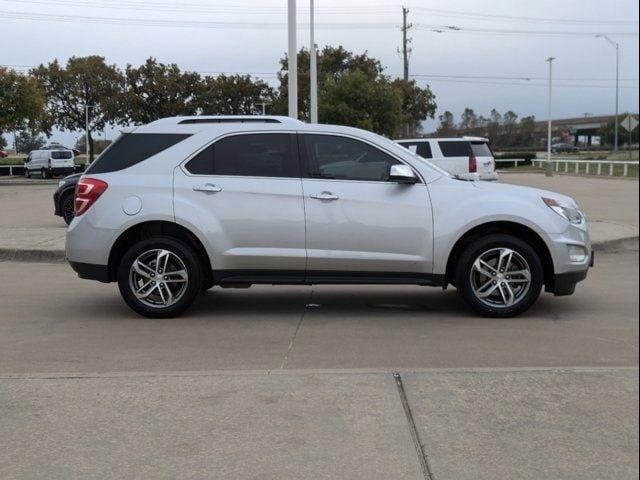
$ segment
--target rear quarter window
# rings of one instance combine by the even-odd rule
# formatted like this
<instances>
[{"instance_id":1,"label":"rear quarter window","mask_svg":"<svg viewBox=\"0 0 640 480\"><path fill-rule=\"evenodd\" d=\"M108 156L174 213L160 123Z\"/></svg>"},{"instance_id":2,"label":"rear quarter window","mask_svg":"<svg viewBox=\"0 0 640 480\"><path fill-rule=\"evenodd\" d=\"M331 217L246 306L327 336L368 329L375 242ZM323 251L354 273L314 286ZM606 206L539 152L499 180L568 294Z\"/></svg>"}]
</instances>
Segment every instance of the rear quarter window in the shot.
<instances>
[{"instance_id":1,"label":"rear quarter window","mask_svg":"<svg viewBox=\"0 0 640 480\"><path fill-rule=\"evenodd\" d=\"M438 143L441 151L444 157L468 157L472 155L472 152L470 142L466 141L439 141Z\"/></svg>"},{"instance_id":2,"label":"rear quarter window","mask_svg":"<svg viewBox=\"0 0 640 480\"><path fill-rule=\"evenodd\" d=\"M406 143L401 143L401 145L413 152L426 159L432 159L432 154L431 147L429 142L404 142Z\"/></svg>"},{"instance_id":3,"label":"rear quarter window","mask_svg":"<svg viewBox=\"0 0 640 480\"><path fill-rule=\"evenodd\" d=\"M121 135L115 142L108 147L88 169L86 173L107 173L125 169L141 162L177 144L190 136L189 134L162 134L131 133Z\"/></svg>"}]
</instances>

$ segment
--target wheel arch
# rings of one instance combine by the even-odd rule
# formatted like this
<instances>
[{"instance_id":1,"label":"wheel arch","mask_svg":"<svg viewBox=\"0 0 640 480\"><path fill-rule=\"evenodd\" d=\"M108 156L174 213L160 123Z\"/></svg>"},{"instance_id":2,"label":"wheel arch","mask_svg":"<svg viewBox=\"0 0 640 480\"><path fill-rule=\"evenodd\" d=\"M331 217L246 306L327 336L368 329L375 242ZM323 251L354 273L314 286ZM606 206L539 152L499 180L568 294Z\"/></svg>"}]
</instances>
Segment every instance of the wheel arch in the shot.
<instances>
[{"instance_id":1,"label":"wheel arch","mask_svg":"<svg viewBox=\"0 0 640 480\"><path fill-rule=\"evenodd\" d=\"M123 256L128 248L134 243L143 239L155 236L166 236L178 239L186 243L193 248L198 258L203 266L203 274L205 282L211 280L212 272L210 259L203 244L195 234L185 227L176 223L167 221L146 221L132 226L127 229L117 238L112 247L109 254L108 267L108 273L109 281L116 281L118 267Z\"/></svg>"},{"instance_id":2,"label":"wheel arch","mask_svg":"<svg viewBox=\"0 0 640 480\"><path fill-rule=\"evenodd\" d=\"M504 234L511 235L529 244L536 252L539 256L543 267L544 281L547 290L553 287L554 275L554 268L552 255L545 241L536 231L525 225L516 222L508 221L493 221L478 225L467 231L457 240L449 254L446 267L445 280L446 284L453 283L457 261L465 247L482 236L490 234Z\"/></svg>"}]
</instances>

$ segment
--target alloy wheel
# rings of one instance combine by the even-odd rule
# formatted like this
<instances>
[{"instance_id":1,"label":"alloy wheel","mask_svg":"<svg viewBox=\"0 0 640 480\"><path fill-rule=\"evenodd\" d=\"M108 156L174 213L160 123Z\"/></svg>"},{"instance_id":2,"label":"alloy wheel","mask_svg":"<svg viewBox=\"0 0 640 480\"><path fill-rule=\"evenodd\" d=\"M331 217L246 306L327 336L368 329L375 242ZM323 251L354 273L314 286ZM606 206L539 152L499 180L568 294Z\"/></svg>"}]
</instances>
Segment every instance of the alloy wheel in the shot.
<instances>
[{"instance_id":1,"label":"alloy wheel","mask_svg":"<svg viewBox=\"0 0 640 480\"><path fill-rule=\"evenodd\" d=\"M531 270L525 259L517 252L508 248L494 248L483 253L476 258L471 269L470 276L471 286L476 297L485 304L495 308L508 308L520 302L527 294L531 285Z\"/></svg>"},{"instance_id":2,"label":"alloy wheel","mask_svg":"<svg viewBox=\"0 0 640 480\"><path fill-rule=\"evenodd\" d=\"M166 308L178 302L183 296L187 290L189 278L184 262L175 254L165 249L152 249L144 252L133 261L129 273L129 284L132 292L141 303L153 308Z\"/></svg>"}]
</instances>

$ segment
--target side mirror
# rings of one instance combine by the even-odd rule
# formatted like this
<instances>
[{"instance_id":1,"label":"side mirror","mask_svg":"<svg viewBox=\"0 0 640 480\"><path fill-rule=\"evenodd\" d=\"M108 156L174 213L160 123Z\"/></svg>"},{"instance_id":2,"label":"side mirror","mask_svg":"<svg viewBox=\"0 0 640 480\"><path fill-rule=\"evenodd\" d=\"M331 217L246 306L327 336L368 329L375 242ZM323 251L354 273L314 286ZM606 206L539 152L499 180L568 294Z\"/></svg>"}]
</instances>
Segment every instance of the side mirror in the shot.
<instances>
[{"instance_id":1,"label":"side mirror","mask_svg":"<svg viewBox=\"0 0 640 480\"><path fill-rule=\"evenodd\" d=\"M389 181L404 184L414 184L418 182L418 178L410 167L406 165L392 165L390 169Z\"/></svg>"}]
</instances>

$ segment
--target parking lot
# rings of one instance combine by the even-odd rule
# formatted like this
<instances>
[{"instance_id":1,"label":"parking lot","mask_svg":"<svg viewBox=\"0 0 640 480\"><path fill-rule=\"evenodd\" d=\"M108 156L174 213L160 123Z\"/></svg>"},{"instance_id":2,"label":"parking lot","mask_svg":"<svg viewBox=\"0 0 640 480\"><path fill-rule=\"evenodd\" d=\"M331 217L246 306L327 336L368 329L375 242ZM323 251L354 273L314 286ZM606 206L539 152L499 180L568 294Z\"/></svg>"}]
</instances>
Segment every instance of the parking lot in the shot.
<instances>
[{"instance_id":1,"label":"parking lot","mask_svg":"<svg viewBox=\"0 0 640 480\"><path fill-rule=\"evenodd\" d=\"M545 293L527 314L510 320L475 317L462 305L454 289L395 286L252 287L247 290L211 289L183 317L163 320L142 319L126 307L115 286L80 280L64 262L0 261L2 301L0 307L0 478L331 478L401 479L530 478L638 478L638 256L637 247L604 248L596 257L596 265L572 297L555 298ZM600 223L603 247L613 231L621 239L638 234L638 181L555 177L550 181L539 175L505 175L504 181L535 185L577 196L594 225ZM63 245L64 223L52 214L53 182L35 185L0 185L3 248L59 251Z\"/></svg>"}]
</instances>

